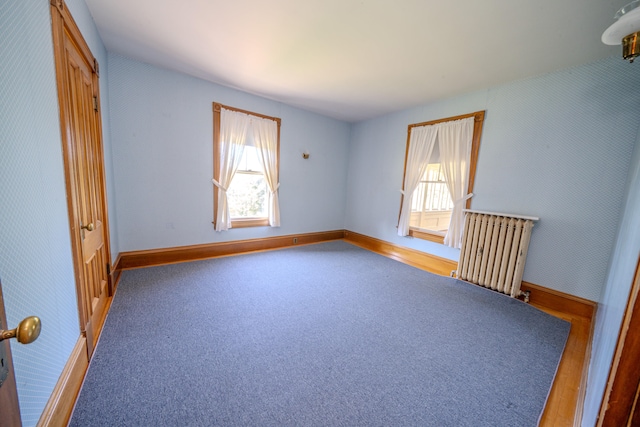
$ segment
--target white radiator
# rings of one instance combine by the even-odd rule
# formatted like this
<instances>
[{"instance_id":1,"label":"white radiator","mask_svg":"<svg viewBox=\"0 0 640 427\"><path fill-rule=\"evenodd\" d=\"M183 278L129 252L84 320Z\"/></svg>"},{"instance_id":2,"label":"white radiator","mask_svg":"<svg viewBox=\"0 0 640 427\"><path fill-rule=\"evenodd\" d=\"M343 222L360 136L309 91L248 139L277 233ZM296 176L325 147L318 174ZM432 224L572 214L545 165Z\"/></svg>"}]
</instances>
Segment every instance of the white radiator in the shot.
<instances>
[{"instance_id":1,"label":"white radiator","mask_svg":"<svg viewBox=\"0 0 640 427\"><path fill-rule=\"evenodd\" d=\"M533 223L539 218L488 212L465 210L465 222L463 239L457 273L457 277L463 280L489 288L517 298L521 294L520 289Z\"/></svg>"}]
</instances>

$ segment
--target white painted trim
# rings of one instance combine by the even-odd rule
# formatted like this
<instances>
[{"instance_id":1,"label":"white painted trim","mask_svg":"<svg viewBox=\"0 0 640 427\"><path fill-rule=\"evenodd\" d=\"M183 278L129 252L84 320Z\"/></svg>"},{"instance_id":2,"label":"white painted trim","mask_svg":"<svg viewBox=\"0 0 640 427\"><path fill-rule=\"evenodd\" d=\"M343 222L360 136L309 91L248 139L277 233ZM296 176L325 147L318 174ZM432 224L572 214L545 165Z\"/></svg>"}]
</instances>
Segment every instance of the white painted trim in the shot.
<instances>
[{"instance_id":1,"label":"white painted trim","mask_svg":"<svg viewBox=\"0 0 640 427\"><path fill-rule=\"evenodd\" d=\"M528 220L537 221L539 220L539 217L527 216L515 214L502 213L496 212L483 211L467 209L463 209L463 212L467 213L473 213L498 216L506 217L510 217Z\"/></svg>"}]
</instances>

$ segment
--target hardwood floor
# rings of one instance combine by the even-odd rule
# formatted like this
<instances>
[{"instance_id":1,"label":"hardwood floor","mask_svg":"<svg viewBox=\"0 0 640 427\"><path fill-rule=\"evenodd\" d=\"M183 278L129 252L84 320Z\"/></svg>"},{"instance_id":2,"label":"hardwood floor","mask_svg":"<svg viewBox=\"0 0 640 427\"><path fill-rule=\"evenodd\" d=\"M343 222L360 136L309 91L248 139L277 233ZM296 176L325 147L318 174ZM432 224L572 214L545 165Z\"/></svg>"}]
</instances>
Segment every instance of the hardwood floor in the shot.
<instances>
[{"instance_id":1,"label":"hardwood floor","mask_svg":"<svg viewBox=\"0 0 640 427\"><path fill-rule=\"evenodd\" d=\"M571 322L571 328L566 347L540 423L540 427L557 427L574 426L580 421L584 397L586 374L585 370L588 363L587 356L590 351L590 346L592 322L592 318L567 314L531 303L536 307L555 316Z\"/></svg>"}]
</instances>

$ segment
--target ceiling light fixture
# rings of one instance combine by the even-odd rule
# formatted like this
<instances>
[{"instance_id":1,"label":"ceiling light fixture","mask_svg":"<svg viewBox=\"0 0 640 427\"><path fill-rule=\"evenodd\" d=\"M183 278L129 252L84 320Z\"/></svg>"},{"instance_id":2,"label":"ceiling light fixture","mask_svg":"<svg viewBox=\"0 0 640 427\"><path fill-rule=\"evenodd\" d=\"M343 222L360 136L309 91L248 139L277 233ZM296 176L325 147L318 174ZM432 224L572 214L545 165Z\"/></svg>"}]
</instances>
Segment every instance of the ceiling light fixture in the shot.
<instances>
[{"instance_id":1,"label":"ceiling light fixture","mask_svg":"<svg viewBox=\"0 0 640 427\"><path fill-rule=\"evenodd\" d=\"M623 50L623 58L632 64L636 57L640 56L640 0L635 0L620 9L614 16L615 22L608 28L604 32L602 36L602 43L609 45L615 45L622 44Z\"/></svg>"}]
</instances>

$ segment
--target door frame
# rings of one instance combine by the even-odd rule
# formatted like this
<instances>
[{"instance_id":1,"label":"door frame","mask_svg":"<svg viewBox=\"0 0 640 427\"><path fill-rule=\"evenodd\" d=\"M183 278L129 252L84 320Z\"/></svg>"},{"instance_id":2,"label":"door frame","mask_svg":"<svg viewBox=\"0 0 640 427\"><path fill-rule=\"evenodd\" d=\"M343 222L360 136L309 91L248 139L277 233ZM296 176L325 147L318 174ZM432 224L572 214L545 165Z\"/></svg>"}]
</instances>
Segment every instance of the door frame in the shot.
<instances>
[{"instance_id":1,"label":"door frame","mask_svg":"<svg viewBox=\"0 0 640 427\"><path fill-rule=\"evenodd\" d=\"M640 413L637 393L640 389L640 369L638 369L638 360L640 360L640 301L639 297L640 291L640 257L639 257L625 313L621 327L605 391L600 409L599 418L597 422L597 427L618 427L632 425L630 417L633 416L636 423Z\"/></svg>"},{"instance_id":2,"label":"door frame","mask_svg":"<svg viewBox=\"0 0 640 427\"><path fill-rule=\"evenodd\" d=\"M84 325L88 316L82 303L84 294L83 283L85 283L84 262L82 247L81 219L78 210L78 197L76 190L74 158L75 154L72 137L71 106L68 101L69 85L66 74L67 66L65 55L65 36L69 39L87 60L88 64L92 71L92 83L97 110L94 133L98 139L99 149L97 155L97 161L99 172L98 181L100 189L99 197L103 214L104 240L107 262L108 295L112 296L114 291L111 270L111 259L110 240L105 173L99 86L99 65L86 42L63 0L50 0L52 21L53 47L54 52L61 132L70 235L79 317L80 330L83 335L87 334ZM93 351L91 340L87 340L87 348L89 359Z\"/></svg>"},{"instance_id":3,"label":"door frame","mask_svg":"<svg viewBox=\"0 0 640 427\"><path fill-rule=\"evenodd\" d=\"M21 418L17 390L17 386L11 352L10 340L8 339L0 342L0 346L4 347L5 353L5 357L2 362L6 367L8 372L6 380L2 384L0 391L0 413L3 415L0 418L0 426L14 427L21 426ZM1 281L0 283L0 329L10 329L7 323L4 304Z\"/></svg>"}]
</instances>

